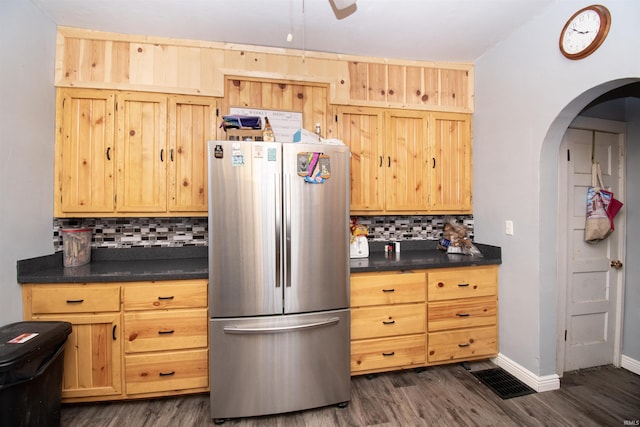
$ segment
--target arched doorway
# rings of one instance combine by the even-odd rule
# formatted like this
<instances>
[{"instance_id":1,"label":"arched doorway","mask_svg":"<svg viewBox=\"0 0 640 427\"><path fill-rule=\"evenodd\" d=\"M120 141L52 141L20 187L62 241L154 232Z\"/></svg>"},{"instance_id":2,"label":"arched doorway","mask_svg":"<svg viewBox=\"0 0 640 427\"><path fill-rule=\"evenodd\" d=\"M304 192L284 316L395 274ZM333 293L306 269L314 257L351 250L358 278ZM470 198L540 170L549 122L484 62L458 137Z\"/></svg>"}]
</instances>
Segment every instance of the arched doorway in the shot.
<instances>
[{"instance_id":1,"label":"arched doorway","mask_svg":"<svg viewBox=\"0 0 640 427\"><path fill-rule=\"evenodd\" d=\"M540 266L541 284L540 293L541 301L548 309L555 308L556 317L541 319L549 327L541 329L558 331L555 336L541 336L541 357L556 357L556 373L560 375L564 372L564 352L560 350L564 343L564 334L565 320L562 316L565 299L562 293L566 291L564 264L566 260L559 254L562 246L559 241L560 225L564 219L558 217L559 207L559 162L565 161L559 151L560 144L571 122L588 106L601 101L608 101L614 98L639 97L640 79L623 79L604 83L585 92L576 98L564 108L549 128L541 150L540 171L541 194L540 205L540 224L546 224L540 227ZM627 158L629 164L633 160Z\"/></svg>"}]
</instances>

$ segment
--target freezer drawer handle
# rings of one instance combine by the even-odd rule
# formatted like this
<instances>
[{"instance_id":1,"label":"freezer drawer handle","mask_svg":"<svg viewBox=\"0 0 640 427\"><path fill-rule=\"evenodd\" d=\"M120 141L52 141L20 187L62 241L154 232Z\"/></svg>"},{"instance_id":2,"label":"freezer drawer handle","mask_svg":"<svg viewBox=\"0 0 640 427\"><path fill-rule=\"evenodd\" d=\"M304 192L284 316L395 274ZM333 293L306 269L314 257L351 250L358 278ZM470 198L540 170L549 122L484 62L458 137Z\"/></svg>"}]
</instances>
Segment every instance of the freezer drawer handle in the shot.
<instances>
[{"instance_id":1,"label":"freezer drawer handle","mask_svg":"<svg viewBox=\"0 0 640 427\"><path fill-rule=\"evenodd\" d=\"M339 323L339 317L335 317L327 320L316 322L290 326L278 327L253 328L249 327L245 328L232 326L224 326L224 333L235 334L263 334L274 333L272 334L291 332L322 327L333 325Z\"/></svg>"}]
</instances>

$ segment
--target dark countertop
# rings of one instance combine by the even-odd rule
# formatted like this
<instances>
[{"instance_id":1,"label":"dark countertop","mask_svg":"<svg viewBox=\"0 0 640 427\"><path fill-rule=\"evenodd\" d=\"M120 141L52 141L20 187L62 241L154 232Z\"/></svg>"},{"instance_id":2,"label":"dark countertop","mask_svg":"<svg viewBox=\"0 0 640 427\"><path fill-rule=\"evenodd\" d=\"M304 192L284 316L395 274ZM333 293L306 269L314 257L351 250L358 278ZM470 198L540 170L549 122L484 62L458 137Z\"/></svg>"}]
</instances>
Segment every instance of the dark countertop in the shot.
<instances>
[{"instance_id":1,"label":"dark countertop","mask_svg":"<svg viewBox=\"0 0 640 427\"><path fill-rule=\"evenodd\" d=\"M208 247L186 247L184 248L140 248L118 249L92 249L91 263L75 267L64 267L61 252L49 255L17 261L17 283L65 283L143 281L196 279L208 279ZM365 272L405 270L482 265L493 265L501 263L501 249L494 246L475 244L484 256L478 257L446 253L435 248L436 241L402 241L400 253L385 254L382 242L370 242L370 257L350 260L351 272Z\"/></svg>"},{"instance_id":2,"label":"dark countertop","mask_svg":"<svg viewBox=\"0 0 640 427\"><path fill-rule=\"evenodd\" d=\"M92 249L91 262L82 266L70 267L63 267L62 252L58 252L51 255L17 261L17 283L63 283L141 281L196 279L208 278L208 247L186 247L184 248L139 248L117 249Z\"/></svg>"},{"instance_id":3,"label":"dark countertop","mask_svg":"<svg viewBox=\"0 0 640 427\"><path fill-rule=\"evenodd\" d=\"M387 255L384 251L384 242L370 242L370 252L368 258L355 258L350 260L351 273L364 272L416 270L434 268L458 267L501 264L501 248L499 247L474 243L483 256L474 256L459 254L448 254L444 251L436 249L436 241L401 241L401 252L391 252Z\"/></svg>"}]
</instances>

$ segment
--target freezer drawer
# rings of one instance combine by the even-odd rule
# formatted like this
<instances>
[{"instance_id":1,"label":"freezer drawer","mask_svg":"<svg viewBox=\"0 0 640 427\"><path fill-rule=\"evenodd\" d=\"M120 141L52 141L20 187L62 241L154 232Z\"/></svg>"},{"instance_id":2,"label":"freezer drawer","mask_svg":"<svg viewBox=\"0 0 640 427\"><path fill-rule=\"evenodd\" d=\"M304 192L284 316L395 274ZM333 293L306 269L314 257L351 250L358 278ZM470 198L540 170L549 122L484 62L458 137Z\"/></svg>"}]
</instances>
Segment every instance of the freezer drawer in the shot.
<instances>
[{"instance_id":1,"label":"freezer drawer","mask_svg":"<svg viewBox=\"0 0 640 427\"><path fill-rule=\"evenodd\" d=\"M350 364L349 309L308 314L234 319L212 319L210 325L210 361L211 417L217 419L244 417L289 412L350 401Z\"/></svg>"}]
</instances>

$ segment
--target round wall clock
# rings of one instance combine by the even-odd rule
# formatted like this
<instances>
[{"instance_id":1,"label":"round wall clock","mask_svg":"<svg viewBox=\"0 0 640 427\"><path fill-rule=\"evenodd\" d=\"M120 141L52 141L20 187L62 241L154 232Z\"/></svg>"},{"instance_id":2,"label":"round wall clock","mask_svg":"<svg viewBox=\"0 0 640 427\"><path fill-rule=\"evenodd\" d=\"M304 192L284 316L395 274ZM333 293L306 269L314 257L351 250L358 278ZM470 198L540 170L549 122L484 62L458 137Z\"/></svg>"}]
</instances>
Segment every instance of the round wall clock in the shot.
<instances>
[{"instance_id":1,"label":"round wall clock","mask_svg":"<svg viewBox=\"0 0 640 427\"><path fill-rule=\"evenodd\" d=\"M601 5L591 5L577 11L566 23L560 35L559 43L559 47L563 55L569 59L575 60L587 57L600 47L607 35L611 24L611 19L610 14L607 8Z\"/></svg>"}]
</instances>

